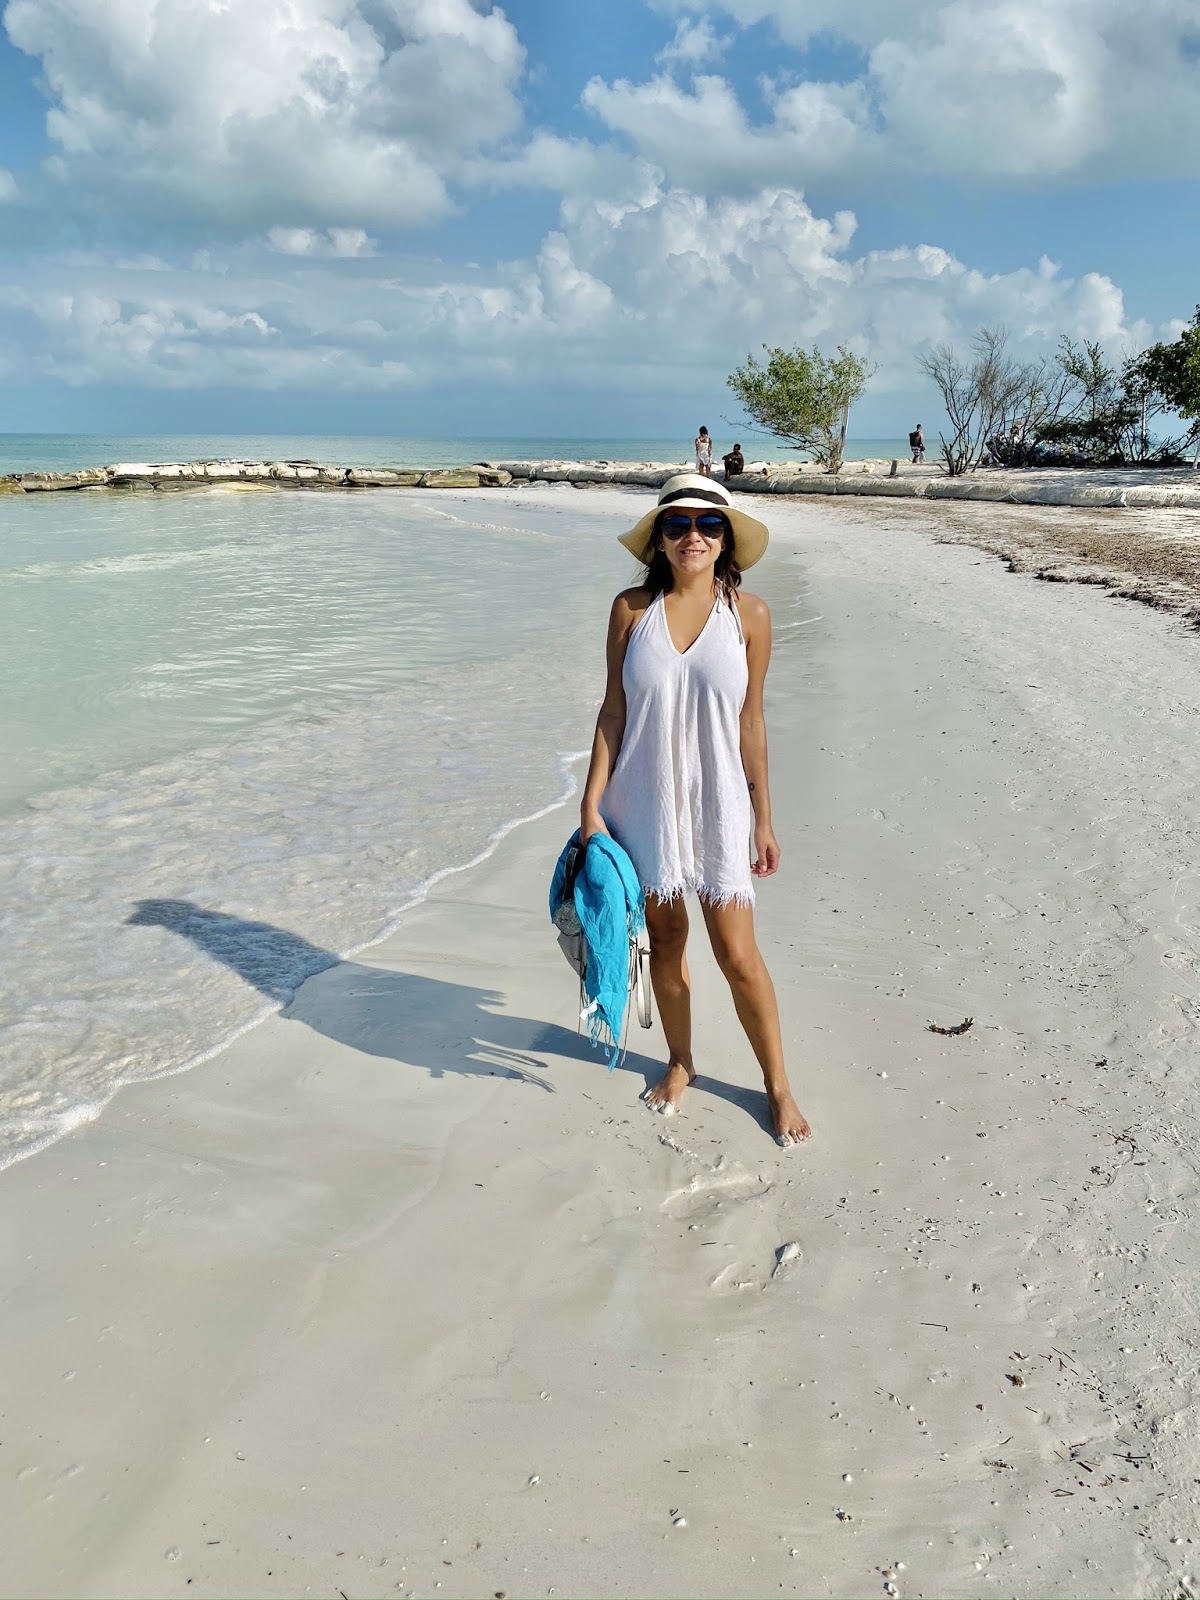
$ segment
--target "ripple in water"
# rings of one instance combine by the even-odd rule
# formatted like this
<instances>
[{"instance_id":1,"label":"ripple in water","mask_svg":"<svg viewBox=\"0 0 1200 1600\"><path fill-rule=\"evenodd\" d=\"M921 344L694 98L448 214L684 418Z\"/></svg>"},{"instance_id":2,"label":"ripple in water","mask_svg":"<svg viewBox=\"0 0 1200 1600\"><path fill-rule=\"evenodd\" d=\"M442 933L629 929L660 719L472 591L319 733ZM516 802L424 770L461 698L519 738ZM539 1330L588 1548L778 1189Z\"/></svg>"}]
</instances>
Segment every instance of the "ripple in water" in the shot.
<instances>
[{"instance_id":1,"label":"ripple in water","mask_svg":"<svg viewBox=\"0 0 1200 1600\"><path fill-rule=\"evenodd\" d=\"M211 560L94 571L97 529L70 523L46 560L63 561L66 542L83 550L71 576L38 580L76 618L75 585L90 595L94 614L85 632L24 666L15 651L0 667L33 680L47 704L77 678L68 707L27 728L20 802L0 824L0 1166L32 1152L95 1114L121 1085L184 1069L283 1002L329 953L346 954L379 937L432 878L481 854L499 829L564 797L564 759L587 742L602 677L602 635L608 596L627 575L607 520L578 507L529 512L530 525L516 531L470 526L479 503L450 504L421 525L415 503L390 520L379 502L279 495L280 507L310 520L285 581L244 556L258 538L266 566L279 562L279 540L260 522L262 499L238 501L234 514L254 536L231 541L225 507L210 528L189 508L181 538L208 538ZM47 791L36 780L63 765L58 739L87 780ZM160 728L166 729L164 759L139 759ZM147 532L124 522L114 537L132 545ZM169 572L174 590L137 593ZM322 523L339 556L315 548ZM99 616L116 637L106 660ZM28 565L28 550L8 549L14 565ZM117 503L135 519L145 501Z\"/></svg>"}]
</instances>

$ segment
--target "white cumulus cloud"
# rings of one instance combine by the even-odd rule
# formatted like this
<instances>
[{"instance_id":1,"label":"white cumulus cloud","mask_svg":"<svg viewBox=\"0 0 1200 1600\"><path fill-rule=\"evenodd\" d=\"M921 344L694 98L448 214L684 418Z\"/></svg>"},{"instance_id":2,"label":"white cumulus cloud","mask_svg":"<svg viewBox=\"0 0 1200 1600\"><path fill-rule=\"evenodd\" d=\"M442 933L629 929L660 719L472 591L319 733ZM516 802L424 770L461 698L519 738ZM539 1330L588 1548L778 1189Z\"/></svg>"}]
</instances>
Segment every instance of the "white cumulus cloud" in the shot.
<instances>
[{"instance_id":1,"label":"white cumulus cloud","mask_svg":"<svg viewBox=\"0 0 1200 1600\"><path fill-rule=\"evenodd\" d=\"M1047 259L999 275L982 272L935 245L856 253L854 214L817 215L797 192L776 187L752 196L712 199L688 190L661 188L637 196L580 203L530 258L482 268L388 257L360 262L350 276L330 253L281 254L266 245L247 245L163 272L161 262L111 265L96 257L48 257L37 264L36 287L0 268L0 346L10 370L33 371L74 384L135 383L149 387L356 390L471 388L515 395L562 382L612 396L615 409L630 392L676 403L681 393L721 397L730 366L763 343L848 343L880 364L875 391L909 394L919 383L913 350L927 340L968 338L982 324L1006 324L1018 349L1051 349L1060 334L1099 339L1115 351L1151 339L1155 331L1129 323L1118 287L1098 274L1069 278Z\"/></svg>"},{"instance_id":2,"label":"white cumulus cloud","mask_svg":"<svg viewBox=\"0 0 1200 1600\"><path fill-rule=\"evenodd\" d=\"M270 249L280 254L299 256L324 256L345 259L375 256L378 252L378 245L363 229L333 228L328 230L276 227L268 230L267 241Z\"/></svg>"},{"instance_id":3,"label":"white cumulus cloud","mask_svg":"<svg viewBox=\"0 0 1200 1600\"><path fill-rule=\"evenodd\" d=\"M516 131L522 118L517 92L525 51L501 10L478 8L468 0L57 0L9 0L3 19L13 44L37 59L52 103L46 128L58 151L52 170L76 192L110 202L115 194L167 224L173 217L259 232L264 226L340 228L430 222L451 207L447 186L463 160Z\"/></svg>"},{"instance_id":4,"label":"white cumulus cloud","mask_svg":"<svg viewBox=\"0 0 1200 1600\"><path fill-rule=\"evenodd\" d=\"M752 192L768 184L805 184L866 169L873 155L881 161L881 137L868 127L869 106L862 86L800 84L778 91L766 85L775 112L771 123L753 125L732 86L720 75L697 75L686 89L666 72L643 82L589 80L582 101L611 131L625 135L640 153L678 185L727 193Z\"/></svg>"},{"instance_id":5,"label":"white cumulus cloud","mask_svg":"<svg viewBox=\"0 0 1200 1600\"><path fill-rule=\"evenodd\" d=\"M658 53L657 60L665 64L676 63L689 67L696 67L719 56L729 41L727 36L719 37L707 16L696 19L686 17L679 19L673 39Z\"/></svg>"},{"instance_id":6,"label":"white cumulus cloud","mask_svg":"<svg viewBox=\"0 0 1200 1600\"><path fill-rule=\"evenodd\" d=\"M931 0L905 7L888 0L721 0L706 7L662 0L661 9L685 13L680 30L696 27L695 13L703 8L743 25L772 22L782 42L763 63L768 118L752 118L727 80L714 74L681 88L669 70L639 81L594 79L585 92L585 103L611 131L624 135L673 182L692 183L703 163L727 190L772 181L803 185L833 177L849 183L924 174L1003 180L1113 180L1144 177L1150 159L1156 176L1195 177L1200 135L1200 12L1194 0L1068 0ZM806 73L806 56L794 53L824 36L852 45L862 63L857 74L828 81Z\"/></svg>"}]
</instances>

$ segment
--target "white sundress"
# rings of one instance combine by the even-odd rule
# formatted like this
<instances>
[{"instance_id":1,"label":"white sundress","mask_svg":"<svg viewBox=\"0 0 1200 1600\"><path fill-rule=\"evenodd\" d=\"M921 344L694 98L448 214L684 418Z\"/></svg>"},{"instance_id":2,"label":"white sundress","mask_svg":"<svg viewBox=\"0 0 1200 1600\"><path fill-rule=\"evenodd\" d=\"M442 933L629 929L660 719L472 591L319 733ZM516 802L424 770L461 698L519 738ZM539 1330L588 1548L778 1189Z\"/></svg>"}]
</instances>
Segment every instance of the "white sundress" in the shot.
<instances>
[{"instance_id":1,"label":"white sundress","mask_svg":"<svg viewBox=\"0 0 1200 1600\"><path fill-rule=\"evenodd\" d=\"M691 892L710 905L754 905L751 865L752 807L740 753L740 716L749 683L745 641L736 607L718 597L701 633L687 651L681 653L670 638L662 593L656 596L629 636L623 671L627 721L622 746L599 809L607 827L630 856L645 891L664 903Z\"/></svg>"}]
</instances>

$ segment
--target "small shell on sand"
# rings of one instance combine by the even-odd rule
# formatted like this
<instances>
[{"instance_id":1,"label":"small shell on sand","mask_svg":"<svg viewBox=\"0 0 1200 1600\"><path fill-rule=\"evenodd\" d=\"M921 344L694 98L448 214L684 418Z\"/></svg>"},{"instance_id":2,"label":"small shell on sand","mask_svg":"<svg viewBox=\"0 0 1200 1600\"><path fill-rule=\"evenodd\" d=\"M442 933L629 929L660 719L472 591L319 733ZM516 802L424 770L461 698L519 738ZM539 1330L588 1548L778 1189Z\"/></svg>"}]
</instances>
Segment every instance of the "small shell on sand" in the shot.
<instances>
[{"instance_id":1,"label":"small shell on sand","mask_svg":"<svg viewBox=\"0 0 1200 1600\"><path fill-rule=\"evenodd\" d=\"M791 1265L802 1258L802 1247L798 1241L790 1241L777 1248L776 1255L776 1264L772 1273L772 1278L777 1277Z\"/></svg>"},{"instance_id":2,"label":"small shell on sand","mask_svg":"<svg viewBox=\"0 0 1200 1600\"><path fill-rule=\"evenodd\" d=\"M687 1527L687 1519L681 1515L673 1518L672 1525L677 1528L683 1528Z\"/></svg>"},{"instance_id":3,"label":"small shell on sand","mask_svg":"<svg viewBox=\"0 0 1200 1600\"><path fill-rule=\"evenodd\" d=\"M532 1487L536 1485L540 1482L540 1475L536 1474L532 1474L528 1479L528 1486Z\"/></svg>"}]
</instances>

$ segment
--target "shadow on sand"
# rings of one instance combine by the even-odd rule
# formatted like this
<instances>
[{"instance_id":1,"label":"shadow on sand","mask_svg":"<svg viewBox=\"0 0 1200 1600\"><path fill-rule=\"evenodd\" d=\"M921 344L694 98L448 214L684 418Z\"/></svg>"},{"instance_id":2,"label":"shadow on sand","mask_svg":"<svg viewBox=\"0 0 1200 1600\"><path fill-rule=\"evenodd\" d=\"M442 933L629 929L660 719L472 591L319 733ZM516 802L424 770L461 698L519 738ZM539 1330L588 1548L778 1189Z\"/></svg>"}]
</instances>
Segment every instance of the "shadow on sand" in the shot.
<instances>
[{"instance_id":1,"label":"shadow on sand","mask_svg":"<svg viewBox=\"0 0 1200 1600\"><path fill-rule=\"evenodd\" d=\"M423 1068L436 1078L450 1072L471 1075L508 1075L553 1091L544 1074L543 1054L593 1061L602 1066L605 1059L585 1035L552 1023L511 1014L500 992L429 977L388 971L344 959L289 931L171 898L138 901L128 923L169 929L233 971L262 994L284 1006L281 1015L362 1052ZM642 1076L648 1085L662 1076L663 1063L630 1050L618 1067ZM332 979L317 991L303 987L306 978L329 971ZM564 992L574 979L564 970Z\"/></svg>"},{"instance_id":2,"label":"shadow on sand","mask_svg":"<svg viewBox=\"0 0 1200 1600\"><path fill-rule=\"evenodd\" d=\"M605 1057L582 1032L508 1012L501 992L419 975L387 971L344 959L292 932L175 899L148 899L137 902L129 924L164 927L186 939L283 1007L281 1015L364 1053L422 1068L436 1078L448 1073L516 1078L554 1092L545 1075L543 1054L590 1061L603 1069ZM695 1086L745 1112L766 1131L771 1132L764 1090L731 1084L700 1074ZM665 1062L628 1049L616 1068L640 1076L647 1088L661 1079ZM306 979L324 971L332 977L317 990L303 988Z\"/></svg>"}]
</instances>

